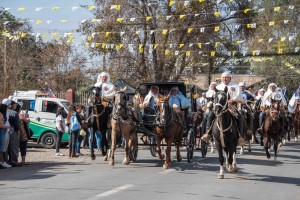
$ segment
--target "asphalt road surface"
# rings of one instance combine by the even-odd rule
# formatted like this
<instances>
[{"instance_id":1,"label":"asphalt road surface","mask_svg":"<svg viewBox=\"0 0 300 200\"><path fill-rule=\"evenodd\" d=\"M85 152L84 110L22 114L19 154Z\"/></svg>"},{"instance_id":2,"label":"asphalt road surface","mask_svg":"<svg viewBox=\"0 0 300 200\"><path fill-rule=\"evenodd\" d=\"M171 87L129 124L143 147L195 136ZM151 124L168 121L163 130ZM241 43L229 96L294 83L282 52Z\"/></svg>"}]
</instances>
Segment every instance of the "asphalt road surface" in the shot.
<instances>
[{"instance_id":1,"label":"asphalt road surface","mask_svg":"<svg viewBox=\"0 0 300 200\"><path fill-rule=\"evenodd\" d=\"M238 170L236 174L225 173L225 179L217 179L219 168L217 153L212 154L208 152L207 158L202 158L200 151L195 151L195 157L192 163L187 163L185 148L181 150L183 160L180 164L175 161L175 152L172 150L172 161L171 169L163 170L161 161L156 157L152 157L147 149L139 150L138 160L130 165L121 165L125 154L121 148L117 152L115 166L111 167L107 162L103 161L99 154L95 161L91 161L86 150L86 156L71 159L66 156L58 158L53 161L43 162L38 160L32 161L30 165L10 169L0 170L0 200L21 200L33 199L52 200L56 199L75 200L94 200L98 199L123 200L146 200L161 199L165 200L200 199L270 199L274 200L283 199L296 200L300 199L300 142L290 142L285 146L281 147L277 163L272 159L267 159L261 146L255 145L252 152L237 156ZM46 155L41 148L34 148L30 153Z\"/></svg>"}]
</instances>

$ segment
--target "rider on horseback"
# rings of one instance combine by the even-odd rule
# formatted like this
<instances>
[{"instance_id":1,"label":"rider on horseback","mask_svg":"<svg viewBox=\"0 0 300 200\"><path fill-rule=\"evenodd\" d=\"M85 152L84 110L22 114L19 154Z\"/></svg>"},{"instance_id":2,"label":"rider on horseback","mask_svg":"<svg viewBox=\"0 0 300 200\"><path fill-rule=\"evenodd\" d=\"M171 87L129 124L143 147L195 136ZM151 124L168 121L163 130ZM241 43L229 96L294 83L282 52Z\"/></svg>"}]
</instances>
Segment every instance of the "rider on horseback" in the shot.
<instances>
[{"instance_id":1,"label":"rider on horseback","mask_svg":"<svg viewBox=\"0 0 300 200\"><path fill-rule=\"evenodd\" d=\"M243 101L243 99L238 85L231 80L233 78L232 77L229 71L222 73L221 78L221 84L216 87L217 90L224 91L225 87L229 88L228 89L228 94L229 98L228 102L231 106L231 111L234 111L233 115L236 117L239 129L239 132L242 133L243 131L243 119L241 115L237 110L236 104L240 101ZM214 118L214 116L213 114L207 117L207 125L206 127L207 133L203 135L201 139L204 141L208 141L209 139L209 135L211 135L210 127Z\"/></svg>"},{"instance_id":2,"label":"rider on horseback","mask_svg":"<svg viewBox=\"0 0 300 200\"><path fill-rule=\"evenodd\" d=\"M288 108L290 113L294 114L295 110L299 101L300 104L300 84L298 88L296 91L293 95L289 102Z\"/></svg>"}]
</instances>

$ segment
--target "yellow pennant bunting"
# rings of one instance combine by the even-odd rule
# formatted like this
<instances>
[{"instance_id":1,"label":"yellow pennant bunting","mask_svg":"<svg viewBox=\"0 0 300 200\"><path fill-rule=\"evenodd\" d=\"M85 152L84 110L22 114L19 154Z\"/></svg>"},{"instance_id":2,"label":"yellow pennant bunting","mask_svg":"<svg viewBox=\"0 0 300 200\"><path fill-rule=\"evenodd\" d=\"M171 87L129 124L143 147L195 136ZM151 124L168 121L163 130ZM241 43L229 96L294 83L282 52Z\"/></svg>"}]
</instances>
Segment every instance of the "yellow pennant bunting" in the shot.
<instances>
[{"instance_id":1,"label":"yellow pennant bunting","mask_svg":"<svg viewBox=\"0 0 300 200\"><path fill-rule=\"evenodd\" d=\"M89 45L89 43L87 41L85 44L85 47L88 47Z\"/></svg>"},{"instance_id":2,"label":"yellow pennant bunting","mask_svg":"<svg viewBox=\"0 0 300 200\"><path fill-rule=\"evenodd\" d=\"M135 31L135 34L138 35L139 35L140 31Z\"/></svg>"},{"instance_id":3,"label":"yellow pennant bunting","mask_svg":"<svg viewBox=\"0 0 300 200\"><path fill-rule=\"evenodd\" d=\"M175 2L176 1L170 0L169 5L170 6L172 6Z\"/></svg>"},{"instance_id":4,"label":"yellow pennant bunting","mask_svg":"<svg viewBox=\"0 0 300 200\"><path fill-rule=\"evenodd\" d=\"M274 26L275 22L274 21L270 21L272 22L269 22L269 26Z\"/></svg>"},{"instance_id":5,"label":"yellow pennant bunting","mask_svg":"<svg viewBox=\"0 0 300 200\"><path fill-rule=\"evenodd\" d=\"M205 0L199 0L200 3L205 2Z\"/></svg>"},{"instance_id":6,"label":"yellow pennant bunting","mask_svg":"<svg viewBox=\"0 0 300 200\"><path fill-rule=\"evenodd\" d=\"M166 30L165 28L162 32L163 35L166 35L168 32L167 28Z\"/></svg>"},{"instance_id":7,"label":"yellow pennant bunting","mask_svg":"<svg viewBox=\"0 0 300 200\"><path fill-rule=\"evenodd\" d=\"M186 15L180 15L180 19L183 19L185 16Z\"/></svg>"},{"instance_id":8,"label":"yellow pennant bunting","mask_svg":"<svg viewBox=\"0 0 300 200\"><path fill-rule=\"evenodd\" d=\"M108 37L109 36L111 32L106 32L106 37Z\"/></svg>"},{"instance_id":9,"label":"yellow pennant bunting","mask_svg":"<svg viewBox=\"0 0 300 200\"><path fill-rule=\"evenodd\" d=\"M217 17L219 17L221 13L219 12L214 12L214 15Z\"/></svg>"},{"instance_id":10,"label":"yellow pennant bunting","mask_svg":"<svg viewBox=\"0 0 300 200\"><path fill-rule=\"evenodd\" d=\"M62 36L56 36L56 40L59 40L61 37Z\"/></svg>"},{"instance_id":11,"label":"yellow pennant bunting","mask_svg":"<svg viewBox=\"0 0 300 200\"><path fill-rule=\"evenodd\" d=\"M100 43L95 43L95 47L99 47Z\"/></svg>"},{"instance_id":12,"label":"yellow pennant bunting","mask_svg":"<svg viewBox=\"0 0 300 200\"><path fill-rule=\"evenodd\" d=\"M278 54L282 54L283 53L283 49L278 49Z\"/></svg>"},{"instance_id":13,"label":"yellow pennant bunting","mask_svg":"<svg viewBox=\"0 0 300 200\"><path fill-rule=\"evenodd\" d=\"M147 16L146 18L146 22L147 21L151 20L152 17L151 16Z\"/></svg>"},{"instance_id":14,"label":"yellow pennant bunting","mask_svg":"<svg viewBox=\"0 0 300 200\"><path fill-rule=\"evenodd\" d=\"M159 44L154 44L154 49L156 49L158 45Z\"/></svg>"},{"instance_id":15,"label":"yellow pennant bunting","mask_svg":"<svg viewBox=\"0 0 300 200\"><path fill-rule=\"evenodd\" d=\"M286 39L286 37L281 37L281 42L284 42Z\"/></svg>"},{"instance_id":16,"label":"yellow pennant bunting","mask_svg":"<svg viewBox=\"0 0 300 200\"><path fill-rule=\"evenodd\" d=\"M191 33L193 29L194 28L188 28L188 33Z\"/></svg>"},{"instance_id":17,"label":"yellow pennant bunting","mask_svg":"<svg viewBox=\"0 0 300 200\"><path fill-rule=\"evenodd\" d=\"M212 51L210 55L212 56L210 57L214 57L215 55L215 51Z\"/></svg>"},{"instance_id":18,"label":"yellow pennant bunting","mask_svg":"<svg viewBox=\"0 0 300 200\"><path fill-rule=\"evenodd\" d=\"M234 0L228 0L229 4L230 3Z\"/></svg>"},{"instance_id":19,"label":"yellow pennant bunting","mask_svg":"<svg viewBox=\"0 0 300 200\"><path fill-rule=\"evenodd\" d=\"M139 44L139 49L142 49L143 48L143 44Z\"/></svg>"},{"instance_id":20,"label":"yellow pennant bunting","mask_svg":"<svg viewBox=\"0 0 300 200\"><path fill-rule=\"evenodd\" d=\"M220 43L221 42L215 42L215 47L218 47Z\"/></svg>"},{"instance_id":21,"label":"yellow pennant bunting","mask_svg":"<svg viewBox=\"0 0 300 200\"><path fill-rule=\"evenodd\" d=\"M199 48L202 48L202 43L199 43L197 44Z\"/></svg>"},{"instance_id":22,"label":"yellow pennant bunting","mask_svg":"<svg viewBox=\"0 0 300 200\"><path fill-rule=\"evenodd\" d=\"M279 12L280 11L280 7L274 7L274 11L277 12Z\"/></svg>"},{"instance_id":23,"label":"yellow pennant bunting","mask_svg":"<svg viewBox=\"0 0 300 200\"><path fill-rule=\"evenodd\" d=\"M101 46L103 50L104 48L105 50L106 45L104 42Z\"/></svg>"},{"instance_id":24,"label":"yellow pennant bunting","mask_svg":"<svg viewBox=\"0 0 300 200\"><path fill-rule=\"evenodd\" d=\"M40 36L45 37L48 35L46 33L41 33L43 34Z\"/></svg>"},{"instance_id":25,"label":"yellow pennant bunting","mask_svg":"<svg viewBox=\"0 0 300 200\"><path fill-rule=\"evenodd\" d=\"M54 7L51 9L55 11L59 10L59 7Z\"/></svg>"},{"instance_id":26,"label":"yellow pennant bunting","mask_svg":"<svg viewBox=\"0 0 300 200\"><path fill-rule=\"evenodd\" d=\"M91 35L90 37L89 35L87 38L88 41L91 41L92 39Z\"/></svg>"},{"instance_id":27,"label":"yellow pennant bunting","mask_svg":"<svg viewBox=\"0 0 300 200\"><path fill-rule=\"evenodd\" d=\"M250 9L249 8L245 8L247 9L244 9L244 13L247 14Z\"/></svg>"},{"instance_id":28,"label":"yellow pennant bunting","mask_svg":"<svg viewBox=\"0 0 300 200\"><path fill-rule=\"evenodd\" d=\"M27 9L25 8L18 8L18 11L25 11Z\"/></svg>"},{"instance_id":29,"label":"yellow pennant bunting","mask_svg":"<svg viewBox=\"0 0 300 200\"><path fill-rule=\"evenodd\" d=\"M182 48L184 45L185 44L181 44L180 43L179 48Z\"/></svg>"},{"instance_id":30,"label":"yellow pennant bunting","mask_svg":"<svg viewBox=\"0 0 300 200\"><path fill-rule=\"evenodd\" d=\"M260 44L263 40L264 39L259 39L258 41Z\"/></svg>"},{"instance_id":31,"label":"yellow pennant bunting","mask_svg":"<svg viewBox=\"0 0 300 200\"><path fill-rule=\"evenodd\" d=\"M117 18L117 22L122 23L123 19L124 18Z\"/></svg>"},{"instance_id":32,"label":"yellow pennant bunting","mask_svg":"<svg viewBox=\"0 0 300 200\"><path fill-rule=\"evenodd\" d=\"M43 22L41 21L43 20L37 20L36 23L37 25Z\"/></svg>"},{"instance_id":33,"label":"yellow pennant bunting","mask_svg":"<svg viewBox=\"0 0 300 200\"><path fill-rule=\"evenodd\" d=\"M236 52L237 51L232 51L232 56L235 56Z\"/></svg>"},{"instance_id":34,"label":"yellow pennant bunting","mask_svg":"<svg viewBox=\"0 0 300 200\"><path fill-rule=\"evenodd\" d=\"M67 23L69 21L65 20L60 20L61 23Z\"/></svg>"},{"instance_id":35,"label":"yellow pennant bunting","mask_svg":"<svg viewBox=\"0 0 300 200\"><path fill-rule=\"evenodd\" d=\"M21 35L21 38L23 38L28 34L23 32Z\"/></svg>"},{"instance_id":36,"label":"yellow pennant bunting","mask_svg":"<svg viewBox=\"0 0 300 200\"><path fill-rule=\"evenodd\" d=\"M189 57L190 55L190 51L186 51L186 56Z\"/></svg>"},{"instance_id":37,"label":"yellow pennant bunting","mask_svg":"<svg viewBox=\"0 0 300 200\"><path fill-rule=\"evenodd\" d=\"M166 55L170 54L170 50L165 50L165 55Z\"/></svg>"},{"instance_id":38,"label":"yellow pennant bunting","mask_svg":"<svg viewBox=\"0 0 300 200\"><path fill-rule=\"evenodd\" d=\"M145 48L139 48L139 52L142 53L143 53L144 49Z\"/></svg>"},{"instance_id":39,"label":"yellow pennant bunting","mask_svg":"<svg viewBox=\"0 0 300 200\"><path fill-rule=\"evenodd\" d=\"M219 31L220 27L221 26L216 26L214 29L215 32Z\"/></svg>"},{"instance_id":40,"label":"yellow pennant bunting","mask_svg":"<svg viewBox=\"0 0 300 200\"><path fill-rule=\"evenodd\" d=\"M120 11L121 7L121 5L116 5L115 9L116 7L116 10Z\"/></svg>"},{"instance_id":41,"label":"yellow pennant bunting","mask_svg":"<svg viewBox=\"0 0 300 200\"><path fill-rule=\"evenodd\" d=\"M56 35L56 33L51 33L51 37L55 37Z\"/></svg>"},{"instance_id":42,"label":"yellow pennant bunting","mask_svg":"<svg viewBox=\"0 0 300 200\"><path fill-rule=\"evenodd\" d=\"M95 9L97 7L95 6L91 6L87 9L91 11Z\"/></svg>"}]
</instances>

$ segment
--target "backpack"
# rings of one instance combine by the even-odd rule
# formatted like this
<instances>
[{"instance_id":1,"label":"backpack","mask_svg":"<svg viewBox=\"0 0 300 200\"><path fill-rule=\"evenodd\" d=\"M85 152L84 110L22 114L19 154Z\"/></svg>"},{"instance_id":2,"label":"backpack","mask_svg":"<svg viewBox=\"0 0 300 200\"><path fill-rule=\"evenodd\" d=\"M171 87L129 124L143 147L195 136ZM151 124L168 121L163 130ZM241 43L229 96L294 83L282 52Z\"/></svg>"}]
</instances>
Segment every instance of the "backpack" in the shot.
<instances>
[{"instance_id":1,"label":"backpack","mask_svg":"<svg viewBox=\"0 0 300 200\"><path fill-rule=\"evenodd\" d=\"M81 126L80 125L80 124L76 116L76 112L73 116L72 114L70 128L71 131L75 131L79 130Z\"/></svg>"}]
</instances>

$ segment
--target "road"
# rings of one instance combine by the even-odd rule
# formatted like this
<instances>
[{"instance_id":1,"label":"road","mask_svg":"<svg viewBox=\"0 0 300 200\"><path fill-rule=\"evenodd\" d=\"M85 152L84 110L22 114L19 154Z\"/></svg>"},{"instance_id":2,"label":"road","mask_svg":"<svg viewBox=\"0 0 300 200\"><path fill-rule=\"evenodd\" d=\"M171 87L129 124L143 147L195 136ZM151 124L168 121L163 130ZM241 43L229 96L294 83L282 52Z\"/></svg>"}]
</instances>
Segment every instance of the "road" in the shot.
<instances>
[{"instance_id":1,"label":"road","mask_svg":"<svg viewBox=\"0 0 300 200\"><path fill-rule=\"evenodd\" d=\"M142 200L165 199L179 200L184 199L270 199L274 200L279 199L300 199L300 143L292 142L282 147L281 146L277 163L272 158L268 161L261 146L255 145L253 151L237 156L238 168L238 174L225 173L225 179L216 179L219 168L217 154L208 153L207 158L201 158L200 152L196 151L193 163L187 163L185 158L180 164L173 160L171 169L163 170L161 161L156 157L151 156L149 150L140 150L137 161L127 166L121 164L124 154L122 150L117 151L115 166L111 167L99 157L93 162L87 155L76 161L65 156L56 161L48 162L33 161L30 165L0 171L0 199L6 200L35 199L51 200L55 199L76 200L86 199L91 200L101 199L120 200L142 199ZM36 148L34 153L41 153L42 149ZM185 152L182 148L182 157L186 158ZM175 159L175 154L173 150L171 158Z\"/></svg>"}]
</instances>

